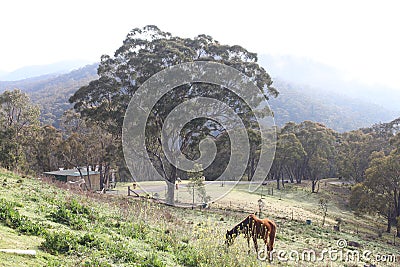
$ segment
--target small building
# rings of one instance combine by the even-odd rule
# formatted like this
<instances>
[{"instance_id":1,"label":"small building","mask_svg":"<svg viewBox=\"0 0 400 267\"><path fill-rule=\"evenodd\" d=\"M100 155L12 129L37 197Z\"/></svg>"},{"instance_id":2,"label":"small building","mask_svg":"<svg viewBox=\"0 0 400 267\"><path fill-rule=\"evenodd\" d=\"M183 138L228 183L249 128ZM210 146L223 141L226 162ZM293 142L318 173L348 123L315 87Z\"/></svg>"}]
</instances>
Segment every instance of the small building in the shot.
<instances>
[{"instance_id":1,"label":"small building","mask_svg":"<svg viewBox=\"0 0 400 267\"><path fill-rule=\"evenodd\" d=\"M80 172L76 169L72 169L66 170L60 169L59 171L45 172L44 171L44 175L49 176L53 176L56 180L64 182L71 181L76 181L81 179ZM89 171L89 174L90 182L88 181L88 177L87 173L86 168L82 168L81 171L82 175L85 180L86 185L89 189L93 191L97 191L100 190L100 172L96 171ZM91 185L91 188L89 188L89 185Z\"/></svg>"}]
</instances>

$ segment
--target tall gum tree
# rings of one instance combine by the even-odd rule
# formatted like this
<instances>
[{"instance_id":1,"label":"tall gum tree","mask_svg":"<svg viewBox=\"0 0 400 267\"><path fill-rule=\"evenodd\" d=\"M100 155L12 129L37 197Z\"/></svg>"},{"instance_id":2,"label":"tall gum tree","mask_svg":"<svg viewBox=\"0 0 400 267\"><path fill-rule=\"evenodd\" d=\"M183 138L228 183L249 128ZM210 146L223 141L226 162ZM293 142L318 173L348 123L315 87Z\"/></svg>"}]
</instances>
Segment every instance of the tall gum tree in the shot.
<instances>
[{"instance_id":1,"label":"tall gum tree","mask_svg":"<svg viewBox=\"0 0 400 267\"><path fill-rule=\"evenodd\" d=\"M3 92L0 96L0 133L1 139L0 144L0 158L2 166L9 169L22 170L24 167L29 168L23 163L24 159L23 145L29 146L29 140L35 134L33 134L38 128L39 122L40 108L36 105L32 104L28 95L20 90L16 88L15 90Z\"/></svg>"},{"instance_id":2,"label":"tall gum tree","mask_svg":"<svg viewBox=\"0 0 400 267\"><path fill-rule=\"evenodd\" d=\"M267 97L278 95L278 91L272 87L272 81L268 73L257 62L257 55L237 45L230 46L221 44L208 35L200 35L194 38L181 38L160 30L155 26L147 26L143 28L136 28L129 32L121 47L116 50L114 56L105 55L101 57L101 62L98 69L99 78L93 81L87 86L80 88L70 99L76 111L80 112L82 116L101 123L103 128L116 136L121 136L124 116L125 111L131 98L142 84L153 75L166 68L182 63L198 61L213 61L228 65L248 76ZM171 93L165 96L152 111L146 127L146 148L150 159L158 171L170 185L174 185L177 175L177 169L171 164L166 161L162 148L160 134L163 121L171 110L185 99L202 96L221 100L242 114L250 113L239 99L218 86L206 84L186 84L174 89ZM208 120L197 120L191 126L195 131L186 130L186 136L183 135L182 150L195 151L199 132L205 135L221 133L220 125L214 124ZM174 204L174 186L168 186L167 202Z\"/></svg>"},{"instance_id":3,"label":"tall gum tree","mask_svg":"<svg viewBox=\"0 0 400 267\"><path fill-rule=\"evenodd\" d=\"M331 129L319 123L309 121L305 121L299 124L296 124L292 122L285 125L282 130L282 134L286 134L293 133L299 140L304 151L300 165L300 169L299 176L311 180L312 190L313 193L318 192L318 184L321 178L328 176L334 163L335 155L336 152L335 145L337 141L337 133Z\"/></svg>"}]
</instances>

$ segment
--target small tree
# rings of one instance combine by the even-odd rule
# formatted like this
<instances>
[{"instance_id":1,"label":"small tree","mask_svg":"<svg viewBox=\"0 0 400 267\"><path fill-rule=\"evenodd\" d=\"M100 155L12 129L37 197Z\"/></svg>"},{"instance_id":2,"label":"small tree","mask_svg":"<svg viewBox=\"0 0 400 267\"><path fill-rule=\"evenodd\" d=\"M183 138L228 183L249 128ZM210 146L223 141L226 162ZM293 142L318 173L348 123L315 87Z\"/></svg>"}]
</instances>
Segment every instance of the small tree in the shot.
<instances>
[{"instance_id":1,"label":"small tree","mask_svg":"<svg viewBox=\"0 0 400 267\"><path fill-rule=\"evenodd\" d=\"M319 201L319 206L322 211L323 215L322 227L323 226L324 226L327 213L328 207L328 200L326 199L322 199L322 197Z\"/></svg>"},{"instance_id":2,"label":"small tree","mask_svg":"<svg viewBox=\"0 0 400 267\"><path fill-rule=\"evenodd\" d=\"M208 197L207 195L204 182L205 181L205 177L203 175L203 169L201 164L195 164L193 171L189 173L189 177L188 190L189 194L191 194L193 199L193 204L194 206L195 197L195 193L197 193L197 198L200 202L205 203L207 203L210 199L209 195Z\"/></svg>"},{"instance_id":3,"label":"small tree","mask_svg":"<svg viewBox=\"0 0 400 267\"><path fill-rule=\"evenodd\" d=\"M335 231L340 231L340 226L342 225L343 221L343 219L339 217L335 219L336 223L335 227L333 227L337 230Z\"/></svg>"},{"instance_id":4,"label":"small tree","mask_svg":"<svg viewBox=\"0 0 400 267\"><path fill-rule=\"evenodd\" d=\"M262 218L263 211L265 207L265 204L263 200L262 199L261 197L258 201L259 213L259 217Z\"/></svg>"}]
</instances>

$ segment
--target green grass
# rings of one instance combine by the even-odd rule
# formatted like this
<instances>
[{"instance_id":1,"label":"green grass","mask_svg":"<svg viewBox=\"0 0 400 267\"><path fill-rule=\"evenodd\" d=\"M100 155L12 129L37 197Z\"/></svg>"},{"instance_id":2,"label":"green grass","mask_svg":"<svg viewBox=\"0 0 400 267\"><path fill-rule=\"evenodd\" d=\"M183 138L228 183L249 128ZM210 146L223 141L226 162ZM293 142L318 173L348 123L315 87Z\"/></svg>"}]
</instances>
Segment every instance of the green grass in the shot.
<instances>
[{"instance_id":1,"label":"green grass","mask_svg":"<svg viewBox=\"0 0 400 267\"><path fill-rule=\"evenodd\" d=\"M126 185L119 184L120 194L79 194L64 190L44 181L32 178L22 178L11 173L0 170L0 203L7 207L5 214L14 214L11 220L0 220L0 248L25 249L33 249L37 251L36 257L15 255L0 253L0 266L268 266L267 262L258 261L251 243L252 252L248 254L247 241L239 236L228 250L224 245L225 232L243 219L247 214L258 210L257 202L262 192L248 193L245 185L240 185L225 197L211 205L209 210L195 210L171 207L156 203L149 199L126 198ZM318 194L311 194L306 185L288 185L280 192L274 190L274 195L264 195L265 208L263 212L277 223L278 231L274 251L283 251L311 249L320 252L325 248L335 248L337 240L342 239L359 242L362 246L362 250L370 250L375 254L393 254L400 255L399 247L387 243L393 239L391 235L385 234L380 239L371 228L376 227L384 229L383 222L369 217L357 218L348 210L340 192L347 188L337 188L327 183ZM330 198L326 225L321 227L321 216L317 206L318 201L321 196ZM300 262L302 266L345 266L344 262ZM342 232L333 232L332 227L337 217L343 218ZM270 266L293 266L297 263L275 259ZM43 231L24 231L29 225L39 225ZM162 186L163 182L158 182L146 186ZM312 219L312 225L305 225L306 219ZM358 266L354 262L346 266ZM218 190L218 185L209 190Z\"/></svg>"}]
</instances>

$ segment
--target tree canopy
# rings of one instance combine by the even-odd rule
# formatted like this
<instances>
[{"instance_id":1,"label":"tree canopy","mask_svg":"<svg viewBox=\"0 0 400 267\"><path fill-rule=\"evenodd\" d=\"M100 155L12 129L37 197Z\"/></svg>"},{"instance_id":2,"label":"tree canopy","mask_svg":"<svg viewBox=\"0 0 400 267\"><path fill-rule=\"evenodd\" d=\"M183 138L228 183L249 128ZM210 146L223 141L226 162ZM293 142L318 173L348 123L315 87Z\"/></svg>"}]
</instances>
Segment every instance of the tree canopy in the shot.
<instances>
[{"instance_id":1,"label":"tree canopy","mask_svg":"<svg viewBox=\"0 0 400 267\"><path fill-rule=\"evenodd\" d=\"M34 132L39 124L39 120L40 110L38 106L32 104L27 94L18 89L11 91L6 91L0 95L0 123L1 127L0 132L1 137L0 142L0 161L5 168L12 169L18 169L25 159L22 149L24 144L29 144L29 139L32 138Z\"/></svg>"},{"instance_id":2,"label":"tree canopy","mask_svg":"<svg viewBox=\"0 0 400 267\"><path fill-rule=\"evenodd\" d=\"M200 35L194 38L181 38L162 31L155 26L147 26L141 29L137 28L131 31L113 56L106 55L102 56L98 71L99 78L78 90L70 99L76 111L80 112L82 116L98 123L107 131L117 136L121 135L125 111L131 98L142 84L155 74L169 67L183 63L199 61L211 61L221 63L234 68L249 77L267 98L271 96L276 97L279 93L272 85L271 77L257 62L257 55L237 45L230 46L221 44L208 35ZM152 115L147 123L146 148L149 156L157 170L171 184L168 188L168 202L173 203L173 184L177 176L177 169L171 164L166 164L160 137L163 123L166 117L173 108L189 98L204 96L222 101L235 110L247 121L248 129L252 128L250 123L251 111L241 99L222 87L210 84L192 83L180 86L163 97L152 110ZM225 131L219 125L211 120L199 119L191 122L181 134L183 140L180 145L182 150L188 158L195 156L199 142L206 136L216 138Z\"/></svg>"}]
</instances>

